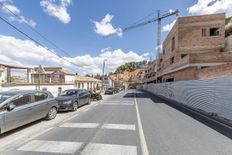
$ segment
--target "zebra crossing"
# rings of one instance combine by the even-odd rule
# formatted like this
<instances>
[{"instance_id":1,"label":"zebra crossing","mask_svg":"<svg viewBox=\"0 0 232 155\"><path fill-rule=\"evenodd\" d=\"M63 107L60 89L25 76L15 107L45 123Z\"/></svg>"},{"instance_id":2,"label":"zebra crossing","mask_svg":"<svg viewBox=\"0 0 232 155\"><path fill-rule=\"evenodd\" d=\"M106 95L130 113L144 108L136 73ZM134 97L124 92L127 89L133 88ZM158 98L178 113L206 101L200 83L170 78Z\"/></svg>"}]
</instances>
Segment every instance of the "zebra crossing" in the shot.
<instances>
[{"instance_id":1,"label":"zebra crossing","mask_svg":"<svg viewBox=\"0 0 232 155\"><path fill-rule=\"evenodd\" d=\"M33 140L18 148L17 151L23 152L27 153L28 152L33 155L33 152L39 154L53 153L54 154L70 154L93 155L138 155L138 150L137 145L125 145L115 144L111 142L109 143L104 143L92 141L88 142L88 141L78 141L65 140L65 137L62 141L51 139L42 139L38 138ZM79 130L87 130L105 132L109 131L110 132L114 131L115 132L123 133L123 132L127 133L132 132L134 135L137 131L136 124L126 124L104 123L99 123L93 122L95 123L71 122L66 122L56 128L59 130L68 130L72 131ZM122 107L124 104L126 109L130 105L136 105L132 102L127 102L123 101L121 102L107 102L100 104L103 106L118 106Z\"/></svg>"}]
</instances>

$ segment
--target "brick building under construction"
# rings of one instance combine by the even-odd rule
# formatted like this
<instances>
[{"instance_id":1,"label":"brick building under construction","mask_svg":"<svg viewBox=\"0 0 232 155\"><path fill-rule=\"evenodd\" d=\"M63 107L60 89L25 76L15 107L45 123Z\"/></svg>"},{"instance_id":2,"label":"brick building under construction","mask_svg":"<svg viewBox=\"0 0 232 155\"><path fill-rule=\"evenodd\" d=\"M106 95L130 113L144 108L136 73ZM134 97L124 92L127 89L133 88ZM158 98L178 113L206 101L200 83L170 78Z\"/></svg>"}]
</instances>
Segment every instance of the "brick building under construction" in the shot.
<instances>
[{"instance_id":1,"label":"brick building under construction","mask_svg":"<svg viewBox=\"0 0 232 155\"><path fill-rule=\"evenodd\" d=\"M230 20L226 22L226 18L224 13L221 14L216 14L197 16L182 17L178 18L172 29L165 40L163 44L163 52L159 56L158 60L149 63L145 71L144 83L155 83L170 82L188 80L196 80L220 77L227 76L232 76L232 52L231 47L232 35L226 36L225 34L226 30L226 26Z\"/></svg>"}]
</instances>

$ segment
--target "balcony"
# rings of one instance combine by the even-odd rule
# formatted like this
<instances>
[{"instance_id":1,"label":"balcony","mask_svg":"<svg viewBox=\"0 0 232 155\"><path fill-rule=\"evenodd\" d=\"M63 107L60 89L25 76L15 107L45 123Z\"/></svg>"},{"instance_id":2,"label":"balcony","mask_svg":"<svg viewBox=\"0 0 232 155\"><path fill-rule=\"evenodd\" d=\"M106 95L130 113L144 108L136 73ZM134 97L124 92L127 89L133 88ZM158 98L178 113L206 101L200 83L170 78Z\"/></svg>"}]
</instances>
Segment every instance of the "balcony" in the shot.
<instances>
[{"instance_id":1,"label":"balcony","mask_svg":"<svg viewBox=\"0 0 232 155\"><path fill-rule=\"evenodd\" d=\"M186 65L189 64L190 60L190 55L186 55L185 57L181 59L181 61L176 62L173 64L172 64L165 68L161 68L161 70L158 74L158 76L160 76L176 69Z\"/></svg>"},{"instance_id":2,"label":"balcony","mask_svg":"<svg viewBox=\"0 0 232 155\"><path fill-rule=\"evenodd\" d=\"M187 55L179 61L166 67L167 68L161 68L161 70L158 74L158 76L162 76L162 75L170 73L170 72L174 72L178 70L183 69L185 66L188 67L187 65L196 66L212 66L221 64L225 63L230 62L232 61L232 52L217 52L213 53L205 53L191 54Z\"/></svg>"}]
</instances>

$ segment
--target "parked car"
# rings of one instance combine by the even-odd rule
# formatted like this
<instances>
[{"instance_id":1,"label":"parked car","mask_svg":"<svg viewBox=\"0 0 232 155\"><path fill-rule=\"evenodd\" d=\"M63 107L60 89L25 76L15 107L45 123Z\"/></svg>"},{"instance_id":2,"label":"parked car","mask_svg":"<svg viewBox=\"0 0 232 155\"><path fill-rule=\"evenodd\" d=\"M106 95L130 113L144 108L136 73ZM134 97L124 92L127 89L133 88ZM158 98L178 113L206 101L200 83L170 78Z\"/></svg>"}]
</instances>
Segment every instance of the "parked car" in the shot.
<instances>
[{"instance_id":1,"label":"parked car","mask_svg":"<svg viewBox=\"0 0 232 155\"><path fill-rule=\"evenodd\" d=\"M64 91L57 97L56 98L57 101L59 106L59 111L75 111L79 108L78 107L86 104L90 104L91 100L91 96L89 92L87 90L83 89L69 89Z\"/></svg>"},{"instance_id":2,"label":"parked car","mask_svg":"<svg viewBox=\"0 0 232 155\"><path fill-rule=\"evenodd\" d=\"M118 88L114 88L116 93L119 93L120 91L120 89Z\"/></svg>"},{"instance_id":3,"label":"parked car","mask_svg":"<svg viewBox=\"0 0 232 155\"><path fill-rule=\"evenodd\" d=\"M53 119L57 116L58 105L55 99L51 93L46 91L39 91L35 90L29 91L21 90L23 91L12 91L0 92L0 133L4 133L5 132L16 128L32 122L40 119L45 118L49 120Z\"/></svg>"},{"instance_id":4,"label":"parked car","mask_svg":"<svg viewBox=\"0 0 232 155\"><path fill-rule=\"evenodd\" d=\"M105 94L113 94L117 93L117 90L114 88L108 88L105 90Z\"/></svg>"},{"instance_id":5,"label":"parked car","mask_svg":"<svg viewBox=\"0 0 232 155\"><path fill-rule=\"evenodd\" d=\"M91 99L94 100L102 100L102 95L99 93L97 93L93 92L89 94L91 94Z\"/></svg>"}]
</instances>

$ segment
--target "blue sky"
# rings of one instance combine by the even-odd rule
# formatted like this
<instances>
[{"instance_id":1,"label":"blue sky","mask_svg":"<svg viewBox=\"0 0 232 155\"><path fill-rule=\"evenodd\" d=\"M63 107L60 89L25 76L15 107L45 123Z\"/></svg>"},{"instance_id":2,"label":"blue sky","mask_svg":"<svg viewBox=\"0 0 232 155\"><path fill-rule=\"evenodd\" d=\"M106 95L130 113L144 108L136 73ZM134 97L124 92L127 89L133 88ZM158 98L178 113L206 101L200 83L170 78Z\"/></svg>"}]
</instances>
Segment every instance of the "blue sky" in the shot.
<instances>
[{"instance_id":1,"label":"blue sky","mask_svg":"<svg viewBox=\"0 0 232 155\"><path fill-rule=\"evenodd\" d=\"M107 14L111 19L109 23L115 29L125 28L130 25L149 14L153 14L147 19L155 18L157 10L169 11L170 9L174 10L178 8L181 12L181 16L210 13L223 12L230 12L232 4L230 0L225 0L222 2L219 0L169 0L162 1L158 0L119 0L115 1L101 0L24 0L0 0L5 5L11 8L17 14L23 17L20 22L11 17L10 13L5 10L2 5L0 16L3 17L19 28L57 53L65 57L79 66L77 67L64 62L47 51L35 45L26 38L1 21L0 22L0 46L5 47L0 50L1 58L0 59L1 63L7 63L21 65L36 66L40 64L44 66L61 66L82 74L91 73L95 74L101 72L102 59L108 59L107 64L107 71L111 71L121 64L130 61L138 61L150 57L155 58L156 40L156 24L154 23L135 29L123 34L121 37L116 36L105 39L96 32L95 22L101 22ZM35 33L29 29L25 22L29 23L36 29L71 55L73 57L69 57L48 43ZM162 26L172 23L177 18L173 16L162 21ZM162 33L162 40L166 37L168 31ZM227 6L226 8L220 9L222 5ZM101 31L105 31L104 27Z\"/></svg>"}]
</instances>

